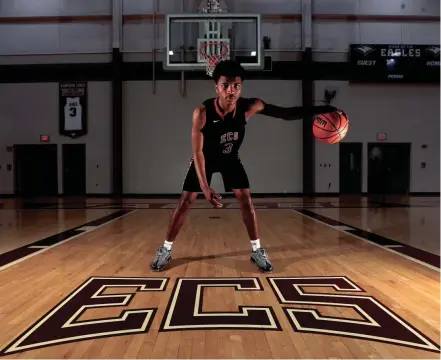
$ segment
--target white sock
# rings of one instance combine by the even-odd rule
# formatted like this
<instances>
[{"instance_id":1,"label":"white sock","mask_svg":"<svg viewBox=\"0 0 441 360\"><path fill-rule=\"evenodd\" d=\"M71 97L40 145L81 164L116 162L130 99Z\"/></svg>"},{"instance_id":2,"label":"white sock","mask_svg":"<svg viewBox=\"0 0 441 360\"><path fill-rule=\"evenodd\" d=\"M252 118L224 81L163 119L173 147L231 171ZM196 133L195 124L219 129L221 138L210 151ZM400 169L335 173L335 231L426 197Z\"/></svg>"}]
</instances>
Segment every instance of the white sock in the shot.
<instances>
[{"instance_id":1,"label":"white sock","mask_svg":"<svg viewBox=\"0 0 441 360\"><path fill-rule=\"evenodd\" d=\"M168 242L166 239L163 246L168 250L171 250L171 248L173 244L173 242Z\"/></svg>"},{"instance_id":2,"label":"white sock","mask_svg":"<svg viewBox=\"0 0 441 360\"><path fill-rule=\"evenodd\" d=\"M255 251L260 248L260 239L256 239L258 240L252 240L250 241L252 246L252 250Z\"/></svg>"}]
</instances>

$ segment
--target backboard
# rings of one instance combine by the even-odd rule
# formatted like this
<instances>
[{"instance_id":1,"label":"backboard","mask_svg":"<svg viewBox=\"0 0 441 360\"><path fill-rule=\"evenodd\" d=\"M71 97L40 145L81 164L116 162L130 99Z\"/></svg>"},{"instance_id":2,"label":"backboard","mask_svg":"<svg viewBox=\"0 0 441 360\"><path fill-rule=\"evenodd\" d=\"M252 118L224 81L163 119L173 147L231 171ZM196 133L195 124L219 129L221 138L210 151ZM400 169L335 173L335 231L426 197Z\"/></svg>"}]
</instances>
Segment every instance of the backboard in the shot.
<instances>
[{"instance_id":1,"label":"backboard","mask_svg":"<svg viewBox=\"0 0 441 360\"><path fill-rule=\"evenodd\" d=\"M260 29L261 19L259 14L213 13L187 13L183 14L167 14L166 19L166 45L164 53L164 70L199 70L206 71L207 57L213 60L222 55L223 59L233 59L241 63L244 68L250 70L261 70L264 66Z\"/></svg>"}]
</instances>

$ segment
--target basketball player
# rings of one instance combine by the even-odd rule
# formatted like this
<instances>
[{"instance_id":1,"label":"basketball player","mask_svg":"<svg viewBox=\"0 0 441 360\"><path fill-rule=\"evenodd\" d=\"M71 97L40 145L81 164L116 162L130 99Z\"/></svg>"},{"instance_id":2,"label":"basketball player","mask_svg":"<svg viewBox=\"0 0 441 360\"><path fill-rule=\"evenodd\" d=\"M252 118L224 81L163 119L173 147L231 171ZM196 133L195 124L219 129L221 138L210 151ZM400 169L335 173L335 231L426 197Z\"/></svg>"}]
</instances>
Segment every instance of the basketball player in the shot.
<instances>
[{"instance_id":1,"label":"basketball player","mask_svg":"<svg viewBox=\"0 0 441 360\"><path fill-rule=\"evenodd\" d=\"M244 139L246 124L254 114L260 114L287 120L301 119L305 116L336 111L338 110L330 105L317 106L307 110L301 107L295 107L285 108L265 103L259 99L249 99L241 97L244 74L244 69L238 62L227 60L219 63L216 67L213 75L217 97L206 100L193 111L192 128L192 159L183 186L183 191L179 202L171 217L164 244L158 249L156 255L151 264L151 270L160 271L171 261L171 248L176 237L192 204L197 197L198 193L202 192L207 200L216 208L222 208L220 195L210 187L212 175L217 172L221 173L226 191L232 191L239 202L243 220L251 242L251 260L261 272L270 272L274 269L265 249L261 247L255 210L251 198L248 178L239 156L239 149Z\"/></svg>"}]
</instances>

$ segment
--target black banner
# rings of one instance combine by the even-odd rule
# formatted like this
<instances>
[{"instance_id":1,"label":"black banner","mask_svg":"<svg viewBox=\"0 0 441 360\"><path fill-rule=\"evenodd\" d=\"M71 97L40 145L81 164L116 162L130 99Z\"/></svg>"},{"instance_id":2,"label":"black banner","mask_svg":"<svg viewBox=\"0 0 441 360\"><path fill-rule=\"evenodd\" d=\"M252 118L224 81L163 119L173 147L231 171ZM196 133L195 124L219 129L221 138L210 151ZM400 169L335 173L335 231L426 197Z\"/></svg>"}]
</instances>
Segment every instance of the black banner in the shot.
<instances>
[{"instance_id":1,"label":"black banner","mask_svg":"<svg viewBox=\"0 0 441 360\"><path fill-rule=\"evenodd\" d=\"M391 45L351 44L350 49L349 60L351 69L350 74L350 81L361 83L440 83L440 45Z\"/></svg>"},{"instance_id":2,"label":"black banner","mask_svg":"<svg viewBox=\"0 0 441 360\"><path fill-rule=\"evenodd\" d=\"M59 131L61 135L76 138L87 134L87 82L59 82Z\"/></svg>"}]
</instances>

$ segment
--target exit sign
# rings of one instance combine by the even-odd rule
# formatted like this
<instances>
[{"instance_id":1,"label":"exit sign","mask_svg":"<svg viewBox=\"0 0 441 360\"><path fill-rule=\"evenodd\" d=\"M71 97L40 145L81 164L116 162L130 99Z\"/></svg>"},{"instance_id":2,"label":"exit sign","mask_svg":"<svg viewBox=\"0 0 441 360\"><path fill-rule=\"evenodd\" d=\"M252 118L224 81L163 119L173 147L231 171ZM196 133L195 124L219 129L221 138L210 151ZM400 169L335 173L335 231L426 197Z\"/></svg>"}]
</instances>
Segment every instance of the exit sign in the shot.
<instances>
[{"instance_id":1,"label":"exit sign","mask_svg":"<svg viewBox=\"0 0 441 360\"><path fill-rule=\"evenodd\" d=\"M50 136L48 135L40 135L40 141L43 142L49 142L50 140Z\"/></svg>"},{"instance_id":2,"label":"exit sign","mask_svg":"<svg viewBox=\"0 0 441 360\"><path fill-rule=\"evenodd\" d=\"M379 141L383 141L387 140L387 134L385 133L377 133L377 140Z\"/></svg>"}]
</instances>

